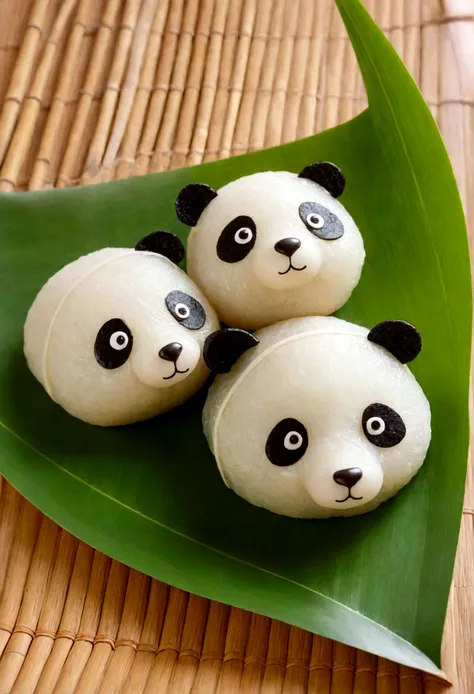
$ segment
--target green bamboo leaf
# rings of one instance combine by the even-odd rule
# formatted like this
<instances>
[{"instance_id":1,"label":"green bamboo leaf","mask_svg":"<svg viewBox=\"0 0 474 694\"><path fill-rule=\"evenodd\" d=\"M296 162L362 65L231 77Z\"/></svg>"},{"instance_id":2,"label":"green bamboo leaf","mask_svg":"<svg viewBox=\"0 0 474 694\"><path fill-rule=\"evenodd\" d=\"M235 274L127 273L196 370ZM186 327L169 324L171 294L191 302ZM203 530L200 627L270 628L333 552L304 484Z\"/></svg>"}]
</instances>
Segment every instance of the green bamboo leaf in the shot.
<instances>
[{"instance_id":1,"label":"green bamboo leaf","mask_svg":"<svg viewBox=\"0 0 474 694\"><path fill-rule=\"evenodd\" d=\"M337 0L362 71L370 102L369 110L349 123L313 137L280 147L198 167L87 188L0 196L0 284L2 291L0 330L0 470L20 492L72 533L115 558L183 589L277 618L411 666L438 674L440 643L459 528L468 445L468 393L471 323L471 292L467 240L461 204L447 154L429 110L396 53L357 0ZM368 258L360 284L339 316L369 326L385 318L405 318L421 329L425 348L413 369L432 404L433 438L427 461L413 483L376 512L356 518L325 521L300 521L279 517L249 505L224 487L201 431L200 414L204 393L178 410L152 421L121 429L101 430L72 419L51 401L28 372L22 353L22 324L36 292L51 274L79 255L107 245L133 245L145 232L166 227L185 237L186 230L175 220L173 202L181 186L195 179L218 187L239 176L264 169L301 170L307 163L320 159L334 160L346 173L348 183L343 201L358 222L365 240Z\"/></svg>"}]
</instances>

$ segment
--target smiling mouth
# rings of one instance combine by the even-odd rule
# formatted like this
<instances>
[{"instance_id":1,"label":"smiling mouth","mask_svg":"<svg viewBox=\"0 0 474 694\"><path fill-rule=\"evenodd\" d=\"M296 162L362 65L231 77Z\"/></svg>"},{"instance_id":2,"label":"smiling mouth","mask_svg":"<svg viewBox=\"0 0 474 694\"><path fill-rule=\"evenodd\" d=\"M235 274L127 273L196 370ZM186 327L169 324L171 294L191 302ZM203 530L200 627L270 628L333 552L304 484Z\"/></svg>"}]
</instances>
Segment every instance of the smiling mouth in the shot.
<instances>
[{"instance_id":1,"label":"smiling mouth","mask_svg":"<svg viewBox=\"0 0 474 694\"><path fill-rule=\"evenodd\" d=\"M304 267L298 268L292 265L291 259L290 258L288 268L283 272L278 272L279 275L284 275L288 273L292 270L299 271L297 272L305 270L307 267L307 265L302 266Z\"/></svg>"},{"instance_id":2,"label":"smiling mouth","mask_svg":"<svg viewBox=\"0 0 474 694\"><path fill-rule=\"evenodd\" d=\"M189 368L183 371L179 370L175 364L175 370L173 374L167 377L163 377L163 380L168 380L172 379L175 375L180 374L184 374L188 372L189 372Z\"/></svg>"},{"instance_id":3,"label":"smiling mouth","mask_svg":"<svg viewBox=\"0 0 474 694\"><path fill-rule=\"evenodd\" d=\"M335 500L337 504L338 503L343 503L350 499L357 500L361 500L364 498L362 497L356 497L352 496L351 492L349 489L348 495L345 499L341 500Z\"/></svg>"}]
</instances>

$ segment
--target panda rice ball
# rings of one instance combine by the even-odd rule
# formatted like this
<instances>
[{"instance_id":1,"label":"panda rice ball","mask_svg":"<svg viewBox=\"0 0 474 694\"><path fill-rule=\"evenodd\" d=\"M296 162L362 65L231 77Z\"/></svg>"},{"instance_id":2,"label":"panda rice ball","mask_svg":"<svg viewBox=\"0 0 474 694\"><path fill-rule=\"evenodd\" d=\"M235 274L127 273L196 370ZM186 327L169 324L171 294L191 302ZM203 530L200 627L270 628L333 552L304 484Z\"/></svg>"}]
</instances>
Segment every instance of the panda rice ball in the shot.
<instances>
[{"instance_id":1,"label":"panda rice ball","mask_svg":"<svg viewBox=\"0 0 474 694\"><path fill-rule=\"evenodd\" d=\"M408 483L423 463L431 438L429 404L420 386L405 364L415 358L421 349L421 338L414 327L402 321L384 321L370 330L333 317L307 317L281 322L251 335L239 329L222 330L207 338L204 353L208 366L218 375L209 392L203 414L204 431L225 483L249 502L279 514L300 518L322 518L360 514L373 510Z\"/></svg>"},{"instance_id":2,"label":"panda rice ball","mask_svg":"<svg viewBox=\"0 0 474 694\"><path fill-rule=\"evenodd\" d=\"M75 417L96 425L106 426L123 425L149 418L172 408L186 400L201 387L210 373L201 357L205 338L219 327L217 316L203 294L176 264L184 258L184 249L178 238L166 232L155 232L138 243L135 249L107 248L86 255L62 268L41 289L29 311L24 328L24 351L30 369L54 401Z\"/></svg>"},{"instance_id":3,"label":"panda rice ball","mask_svg":"<svg viewBox=\"0 0 474 694\"><path fill-rule=\"evenodd\" d=\"M285 319L310 315L328 315L340 308L348 299L359 280L365 256L363 240L354 221L346 209L336 198L342 194L345 184L344 176L338 167L328 162L319 162L307 166L299 175L284 171L270 171L257 173L234 180L217 191L204 184L192 183L181 191L176 201L178 219L193 228L188 239L187 270L190 276L203 290L223 322L230 326L248 329L257 329Z\"/></svg>"}]
</instances>

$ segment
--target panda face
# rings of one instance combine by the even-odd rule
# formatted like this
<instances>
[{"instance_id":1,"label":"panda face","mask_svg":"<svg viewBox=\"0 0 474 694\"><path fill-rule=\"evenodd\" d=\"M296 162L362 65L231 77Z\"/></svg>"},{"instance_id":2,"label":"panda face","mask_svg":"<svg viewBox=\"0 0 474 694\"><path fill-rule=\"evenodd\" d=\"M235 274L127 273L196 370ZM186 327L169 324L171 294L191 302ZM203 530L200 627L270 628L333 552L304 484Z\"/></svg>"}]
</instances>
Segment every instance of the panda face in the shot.
<instances>
[{"instance_id":1,"label":"panda face","mask_svg":"<svg viewBox=\"0 0 474 694\"><path fill-rule=\"evenodd\" d=\"M198 343L184 332L176 328L175 340L162 345L158 351L159 360L150 368L142 369L142 359L138 359L134 369L140 380L156 388L168 387L166 381L172 380L176 383L184 379L196 367L200 357L200 348ZM113 318L106 321L99 330L94 345L94 352L96 360L101 367L112 370L122 367L132 355L134 337L131 330L125 321L120 318ZM164 299L164 303L169 313L178 324L183 326L188 330L198 330L206 324L206 314L203 305L191 295L179 290L171 290ZM165 333L171 340L171 330L167 327Z\"/></svg>"},{"instance_id":2,"label":"panda face","mask_svg":"<svg viewBox=\"0 0 474 694\"><path fill-rule=\"evenodd\" d=\"M204 210L190 235L188 243L188 273L203 288L224 322L237 327L258 328L288 317L331 313L345 302L359 279L365 255L361 236L348 211L319 184L288 172L264 172L241 178L220 189Z\"/></svg>"},{"instance_id":3,"label":"panda face","mask_svg":"<svg viewBox=\"0 0 474 694\"><path fill-rule=\"evenodd\" d=\"M103 260L98 263L94 253L89 256L91 267L65 296L56 313L50 327L43 358L44 371L42 381L50 395L73 415L90 422L103 425L127 423L152 416L177 405L196 391L209 373L202 360L202 347L206 336L218 327L217 317L208 302L189 278L167 258L153 253L114 249L105 249L98 252ZM31 346L32 337L27 338L28 320L24 338ZM74 263L61 271L74 272Z\"/></svg>"},{"instance_id":4,"label":"panda face","mask_svg":"<svg viewBox=\"0 0 474 694\"><path fill-rule=\"evenodd\" d=\"M369 511L394 494L410 480L424 460L430 439L430 409L422 390L409 370L382 347L369 341L366 330L333 318L309 318L292 321L297 332L270 342L265 335L283 330L277 326L255 333L262 342L247 354L244 370L218 378L211 389L204 419L208 437L225 481L236 492L254 504L284 515L304 518L349 515ZM216 403L220 410L216 417Z\"/></svg>"}]
</instances>

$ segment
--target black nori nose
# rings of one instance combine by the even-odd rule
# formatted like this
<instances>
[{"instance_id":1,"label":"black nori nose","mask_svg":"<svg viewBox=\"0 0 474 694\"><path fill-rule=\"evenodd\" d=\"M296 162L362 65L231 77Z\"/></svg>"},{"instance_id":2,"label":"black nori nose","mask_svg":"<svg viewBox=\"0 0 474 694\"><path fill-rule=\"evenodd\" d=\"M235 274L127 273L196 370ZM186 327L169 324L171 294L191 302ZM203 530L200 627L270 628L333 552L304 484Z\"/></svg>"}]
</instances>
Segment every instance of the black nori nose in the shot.
<instances>
[{"instance_id":1,"label":"black nori nose","mask_svg":"<svg viewBox=\"0 0 474 694\"><path fill-rule=\"evenodd\" d=\"M341 486L345 486L349 489L356 485L358 481L362 478L363 474L362 469L354 467L353 468L343 469L335 472L333 476L334 481Z\"/></svg>"},{"instance_id":2,"label":"black nori nose","mask_svg":"<svg viewBox=\"0 0 474 694\"><path fill-rule=\"evenodd\" d=\"M177 342L173 342L166 345L160 349L159 353L159 357L163 359L171 362L176 363L181 353L183 348L182 344Z\"/></svg>"},{"instance_id":3,"label":"black nori nose","mask_svg":"<svg viewBox=\"0 0 474 694\"><path fill-rule=\"evenodd\" d=\"M281 240L276 243L274 247L277 252L283 254L289 258L299 249L301 245L301 241L299 239L290 237Z\"/></svg>"}]
</instances>

